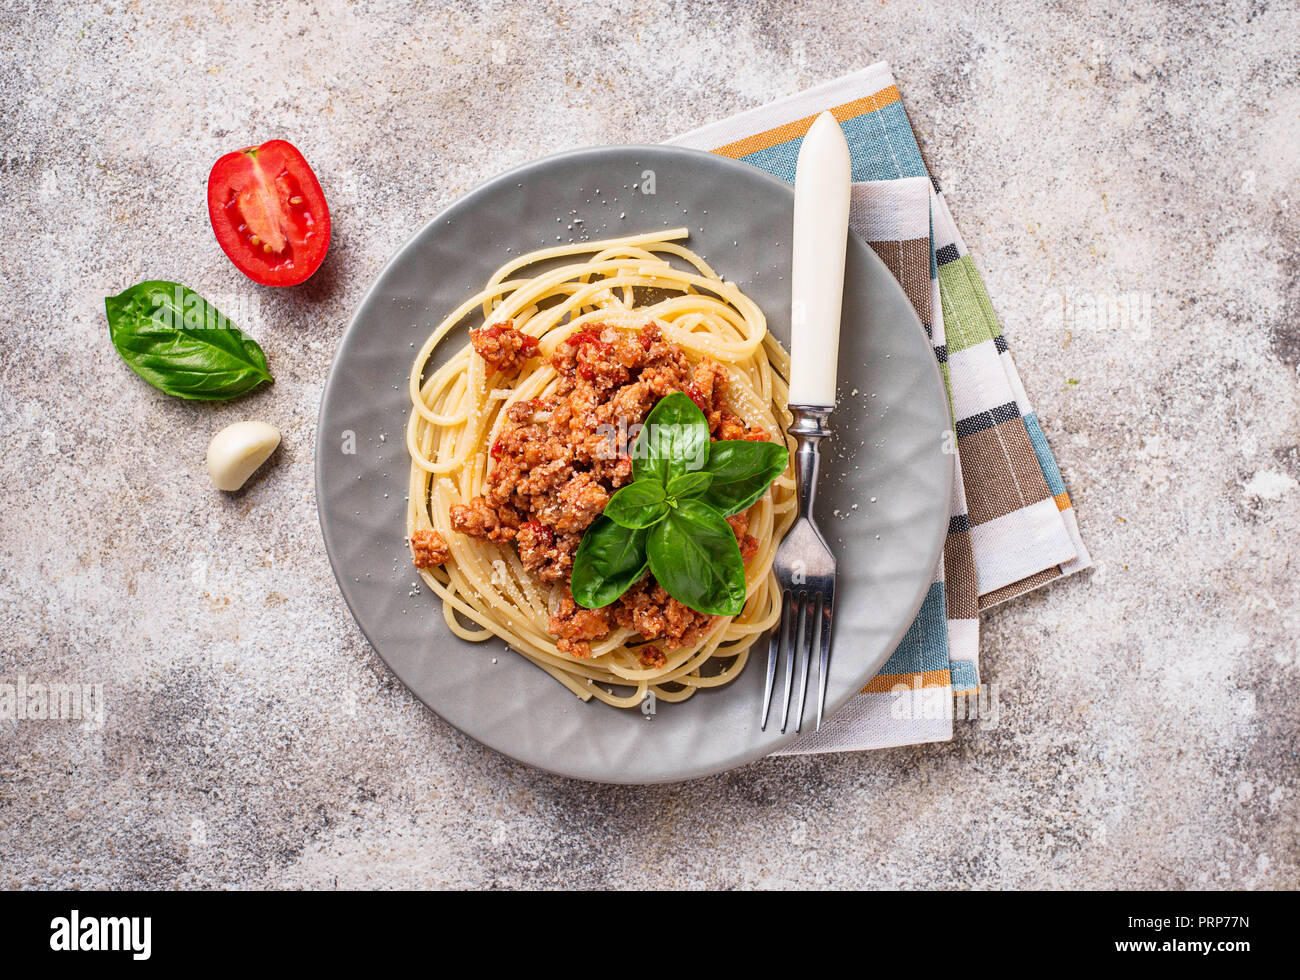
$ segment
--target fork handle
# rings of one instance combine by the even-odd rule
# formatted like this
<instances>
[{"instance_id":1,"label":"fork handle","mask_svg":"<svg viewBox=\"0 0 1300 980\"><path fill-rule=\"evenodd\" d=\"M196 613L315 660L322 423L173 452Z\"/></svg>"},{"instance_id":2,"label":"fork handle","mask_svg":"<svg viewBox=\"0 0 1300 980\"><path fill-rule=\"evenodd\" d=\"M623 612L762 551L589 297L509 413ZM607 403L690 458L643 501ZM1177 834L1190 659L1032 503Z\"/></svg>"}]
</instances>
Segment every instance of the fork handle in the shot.
<instances>
[{"instance_id":1,"label":"fork handle","mask_svg":"<svg viewBox=\"0 0 1300 980\"><path fill-rule=\"evenodd\" d=\"M795 459L796 490L802 515L812 520L820 465L820 441L831 434L827 424L832 409L820 406L790 405L793 421L787 432L798 442Z\"/></svg>"},{"instance_id":2,"label":"fork handle","mask_svg":"<svg viewBox=\"0 0 1300 980\"><path fill-rule=\"evenodd\" d=\"M791 279L791 360L789 400L800 405L834 406L851 193L851 155L840 124L830 112L823 112L812 124L801 145L796 164Z\"/></svg>"}]
</instances>

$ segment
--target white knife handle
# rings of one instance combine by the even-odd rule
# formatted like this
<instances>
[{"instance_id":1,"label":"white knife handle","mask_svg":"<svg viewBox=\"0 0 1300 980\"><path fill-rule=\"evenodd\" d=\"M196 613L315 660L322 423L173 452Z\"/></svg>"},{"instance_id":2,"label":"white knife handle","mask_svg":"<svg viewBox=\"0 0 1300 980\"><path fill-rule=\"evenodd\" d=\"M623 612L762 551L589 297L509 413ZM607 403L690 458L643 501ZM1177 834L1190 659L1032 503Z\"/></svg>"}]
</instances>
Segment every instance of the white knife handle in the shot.
<instances>
[{"instance_id":1,"label":"white knife handle","mask_svg":"<svg viewBox=\"0 0 1300 980\"><path fill-rule=\"evenodd\" d=\"M834 407L851 181L850 152L840 127L830 112L823 112L814 122L803 141L797 160L793 233L791 373L788 404Z\"/></svg>"}]
</instances>

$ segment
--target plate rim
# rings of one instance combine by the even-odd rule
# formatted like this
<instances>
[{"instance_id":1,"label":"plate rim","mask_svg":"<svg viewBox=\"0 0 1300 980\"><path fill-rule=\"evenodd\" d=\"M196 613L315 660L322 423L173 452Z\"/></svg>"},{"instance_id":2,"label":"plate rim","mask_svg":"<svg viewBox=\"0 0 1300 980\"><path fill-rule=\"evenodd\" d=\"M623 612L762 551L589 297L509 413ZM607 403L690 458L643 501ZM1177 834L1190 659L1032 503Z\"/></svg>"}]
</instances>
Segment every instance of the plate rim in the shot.
<instances>
[{"instance_id":1,"label":"plate rim","mask_svg":"<svg viewBox=\"0 0 1300 980\"><path fill-rule=\"evenodd\" d=\"M394 250L357 301L335 345L317 407L313 468L317 516L327 557L339 591L355 626L390 672L429 711L473 741L513 761L564 778L606 785L646 785L678 783L709 777L767 758L802 736L800 732L788 732L756 751L745 749L707 766L685 769L679 774L646 778L605 778L565 769L554 764L521 758L488 742L446 718L404 679L363 625L346 580L336 560L324 514L321 459L323 432L321 424L329 394L341 375L338 365L340 349L358 326L358 320L390 270L438 223L467 197L511 181L520 182L528 172L570 158L609 153L666 153L708 159L712 165L737 166L769 186L773 192L793 200L794 186L764 170L741 161L702 150L668 144L608 144L574 148L537 157L495 175L461 193L423 223ZM902 297L911 323L923 340L926 330L903 289L870 244L850 229L849 235L861 245L868 263L876 265ZM876 674L909 629L925 601L933 580L932 576L920 585L906 615L885 648L889 651L863 683ZM946 521L937 521L937 530L927 549L925 565L937 568L947 536ZM942 480L950 493L955 474L953 455L943 452L946 474ZM947 390L936 358L927 358L929 372L943 391ZM839 702L827 705L828 720L859 691L856 686ZM951 428L951 408L945 397L944 412Z\"/></svg>"}]
</instances>

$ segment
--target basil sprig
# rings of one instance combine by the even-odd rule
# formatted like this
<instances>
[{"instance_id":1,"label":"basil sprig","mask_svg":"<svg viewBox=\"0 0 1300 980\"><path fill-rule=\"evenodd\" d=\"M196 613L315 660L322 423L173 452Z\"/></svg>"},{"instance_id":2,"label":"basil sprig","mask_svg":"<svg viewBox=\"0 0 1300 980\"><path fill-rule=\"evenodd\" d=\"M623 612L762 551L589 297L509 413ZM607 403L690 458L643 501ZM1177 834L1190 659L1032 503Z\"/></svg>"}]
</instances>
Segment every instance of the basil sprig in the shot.
<instances>
[{"instance_id":1,"label":"basil sprig","mask_svg":"<svg viewBox=\"0 0 1300 980\"><path fill-rule=\"evenodd\" d=\"M672 597L698 612L716 615L737 615L742 611L746 596L744 567L737 540L726 518L751 507L788 465L788 450L777 443L730 440L710 442L708 423L698 405L680 391L662 398L650 412L632 450L634 481L612 495L602 515L588 528L574 557L570 591L578 605L598 609L616 600L648 570Z\"/></svg>"},{"instance_id":2,"label":"basil sprig","mask_svg":"<svg viewBox=\"0 0 1300 980\"><path fill-rule=\"evenodd\" d=\"M104 300L112 343L128 366L156 388L168 394L193 400L225 400L244 394L264 382L272 381L263 350L203 297L179 283L147 280Z\"/></svg>"}]
</instances>

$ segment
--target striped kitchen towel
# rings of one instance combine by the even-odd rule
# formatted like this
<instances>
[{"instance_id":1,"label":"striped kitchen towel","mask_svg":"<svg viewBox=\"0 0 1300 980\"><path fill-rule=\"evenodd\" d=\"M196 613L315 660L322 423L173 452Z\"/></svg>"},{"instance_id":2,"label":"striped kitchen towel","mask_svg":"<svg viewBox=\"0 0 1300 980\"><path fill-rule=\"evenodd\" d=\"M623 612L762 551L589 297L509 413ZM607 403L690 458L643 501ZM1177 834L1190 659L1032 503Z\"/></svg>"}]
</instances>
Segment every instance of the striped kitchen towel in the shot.
<instances>
[{"instance_id":1,"label":"striped kitchen towel","mask_svg":"<svg viewBox=\"0 0 1300 980\"><path fill-rule=\"evenodd\" d=\"M978 612L1090 565L1061 476L1018 376L984 286L958 234L938 185L928 172L887 64L881 64L689 133L671 142L742 160L792 183L801 139L817 115L829 109L840 122L852 154L851 228L871 245L903 287L928 333L947 385L953 416L957 468L944 558L918 616L879 674L818 732L805 734L787 752L804 753L877 748L951 739L954 694L978 691Z\"/></svg>"}]
</instances>

